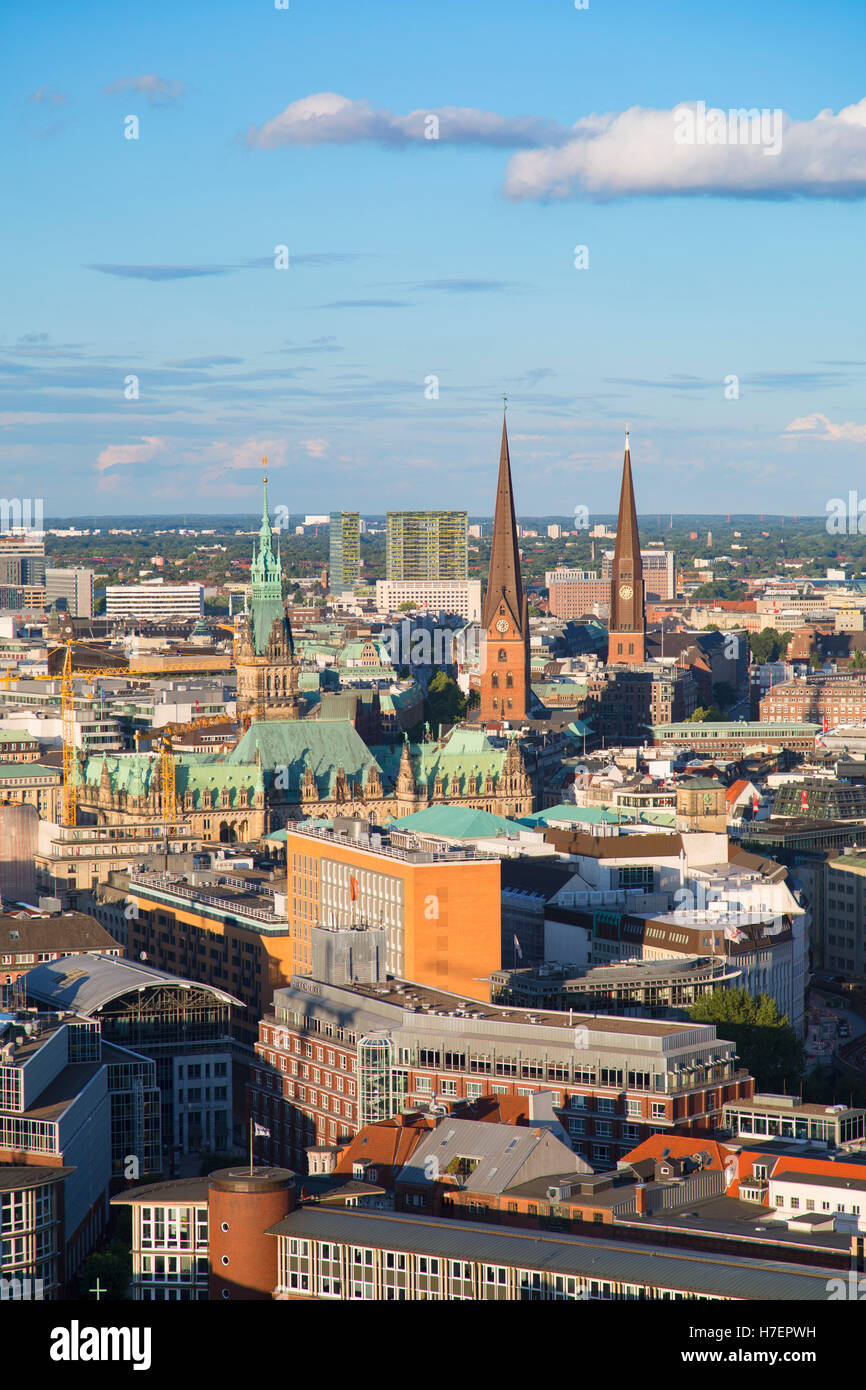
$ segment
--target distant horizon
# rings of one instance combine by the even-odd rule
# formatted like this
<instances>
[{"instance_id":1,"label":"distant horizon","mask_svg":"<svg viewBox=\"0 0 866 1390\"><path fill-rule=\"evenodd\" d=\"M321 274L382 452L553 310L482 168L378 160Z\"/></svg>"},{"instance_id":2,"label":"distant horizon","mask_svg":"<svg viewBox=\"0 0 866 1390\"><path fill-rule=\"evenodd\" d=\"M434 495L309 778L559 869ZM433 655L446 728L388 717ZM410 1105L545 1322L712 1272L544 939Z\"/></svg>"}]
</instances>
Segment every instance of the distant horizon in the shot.
<instances>
[{"instance_id":1,"label":"distant horizon","mask_svg":"<svg viewBox=\"0 0 866 1390\"><path fill-rule=\"evenodd\" d=\"M260 519L261 512L182 512L160 513L132 512L100 513L67 513L44 518L45 530L58 523L82 521L124 521L140 519L150 522L165 520L176 521L180 518L199 519ZM638 518L673 517L674 521L712 520L723 526L754 521L767 523L784 519L799 522L819 521L826 523L828 513L736 513L674 512L662 511L642 512L638 510ZM554 513L528 514L517 512L517 523L534 522L549 524L564 524L569 518L568 513ZM387 509L392 512L456 510L466 510L465 508L395 507ZM359 511L360 519L366 521L385 521L386 513L366 513L356 508L342 508L346 511ZM617 520L617 512L599 512L590 514L593 524ZM493 521L493 514L479 514L468 512L469 525ZM289 515L290 524L303 524L296 520L307 513L292 511ZM573 530L588 534L587 528L563 527L570 532ZM326 526L327 522L308 524ZM7 534L0 529L0 535Z\"/></svg>"}]
</instances>

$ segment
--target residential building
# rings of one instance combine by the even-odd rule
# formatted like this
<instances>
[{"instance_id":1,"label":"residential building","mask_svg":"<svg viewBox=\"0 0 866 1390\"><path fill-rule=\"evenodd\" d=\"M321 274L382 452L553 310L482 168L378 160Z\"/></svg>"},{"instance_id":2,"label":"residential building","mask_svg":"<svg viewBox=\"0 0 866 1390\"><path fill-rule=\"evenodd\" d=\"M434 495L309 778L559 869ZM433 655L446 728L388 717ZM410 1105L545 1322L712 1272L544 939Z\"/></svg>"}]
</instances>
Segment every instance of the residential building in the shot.
<instances>
[{"instance_id":1,"label":"residential building","mask_svg":"<svg viewBox=\"0 0 866 1390\"><path fill-rule=\"evenodd\" d=\"M467 528L469 515L464 511L388 511L386 519L386 579L393 581L420 580L468 580Z\"/></svg>"},{"instance_id":2,"label":"residential building","mask_svg":"<svg viewBox=\"0 0 866 1390\"><path fill-rule=\"evenodd\" d=\"M109 956L122 957L122 948L94 918L86 914L74 912L61 914L0 913L0 1006L7 1006L15 992L10 987L36 965L93 952Z\"/></svg>"},{"instance_id":3,"label":"residential building","mask_svg":"<svg viewBox=\"0 0 866 1390\"><path fill-rule=\"evenodd\" d=\"M662 601L672 600L676 598L676 564L674 551L647 546L640 551L646 597ZM601 579L609 585L612 579L615 550L604 550L602 558Z\"/></svg>"},{"instance_id":4,"label":"residential building","mask_svg":"<svg viewBox=\"0 0 866 1390\"><path fill-rule=\"evenodd\" d=\"M33 806L41 820L56 822L62 813L62 770L56 766L45 765L36 761L0 763L0 805ZM0 752L4 751L0 744Z\"/></svg>"},{"instance_id":5,"label":"residential building","mask_svg":"<svg viewBox=\"0 0 866 1390\"><path fill-rule=\"evenodd\" d=\"M352 589L360 577L360 533L358 512L337 511L330 513L329 538L329 587L332 592L339 593L346 589Z\"/></svg>"}]
</instances>

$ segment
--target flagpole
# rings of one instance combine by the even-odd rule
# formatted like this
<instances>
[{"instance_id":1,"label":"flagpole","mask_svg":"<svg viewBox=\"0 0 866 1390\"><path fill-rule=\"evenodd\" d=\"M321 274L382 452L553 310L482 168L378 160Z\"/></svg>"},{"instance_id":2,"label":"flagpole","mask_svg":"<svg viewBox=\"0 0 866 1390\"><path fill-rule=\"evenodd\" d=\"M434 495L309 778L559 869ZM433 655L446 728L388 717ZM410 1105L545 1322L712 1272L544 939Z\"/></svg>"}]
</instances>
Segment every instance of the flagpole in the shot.
<instances>
[{"instance_id":1,"label":"flagpole","mask_svg":"<svg viewBox=\"0 0 866 1390\"><path fill-rule=\"evenodd\" d=\"M251 1115L250 1122L250 1177L253 1177L253 1119Z\"/></svg>"}]
</instances>

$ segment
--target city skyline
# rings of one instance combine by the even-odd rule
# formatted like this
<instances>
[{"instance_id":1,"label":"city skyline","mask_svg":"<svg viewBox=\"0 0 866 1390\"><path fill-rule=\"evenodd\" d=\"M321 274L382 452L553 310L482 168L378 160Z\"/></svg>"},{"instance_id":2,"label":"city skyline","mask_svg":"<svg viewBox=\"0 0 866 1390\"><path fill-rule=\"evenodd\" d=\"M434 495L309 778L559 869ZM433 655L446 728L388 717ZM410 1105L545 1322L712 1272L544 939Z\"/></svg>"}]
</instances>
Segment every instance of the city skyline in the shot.
<instances>
[{"instance_id":1,"label":"city skyline","mask_svg":"<svg viewBox=\"0 0 866 1390\"><path fill-rule=\"evenodd\" d=\"M452 504L483 514L496 400L508 391L515 494L538 496L537 515L601 510L615 489L625 420L640 448L639 508L668 511L674 495L696 513L725 513L747 485L756 514L796 491L799 514L816 514L854 482L866 434L862 411L862 357L849 288L859 280L866 121L859 62L866 17L853 2L836 5L834 33L813 33L805 3L753 13L743 2L701 17L674 3L663 57L643 61L654 23L634 0L613 13L564 5L541 15L513 2L498 6L495 25L447 0L434 22L408 12L383 36L356 7L336 0L324 46L320 16L303 8L250 10L228 0L210 6L207 51L194 15L155 5L143 32L135 17L93 0L84 17L60 16L37 33L23 11L7 20L7 47L17 75L2 99L12 186L25 213L8 228L6 312L0 344L3 492L29 496L39 475L49 514L72 514L84 488L105 513L254 510L260 456L267 452L275 491L298 512L332 503L363 510L372 490L382 508ZM711 110L755 109L769 116L766 148L691 147L676 164L675 115L702 103ZM775 63L768 77L759 56L772 48Z\"/></svg>"}]
</instances>

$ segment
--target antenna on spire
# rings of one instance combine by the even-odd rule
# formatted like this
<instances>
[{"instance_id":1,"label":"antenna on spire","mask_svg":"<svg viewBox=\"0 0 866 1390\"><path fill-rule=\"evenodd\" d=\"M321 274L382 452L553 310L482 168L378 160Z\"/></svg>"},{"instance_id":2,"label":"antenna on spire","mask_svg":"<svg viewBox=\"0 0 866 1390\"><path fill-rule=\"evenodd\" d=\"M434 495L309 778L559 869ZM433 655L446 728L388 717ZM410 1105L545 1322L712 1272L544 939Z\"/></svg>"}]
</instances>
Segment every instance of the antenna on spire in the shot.
<instances>
[{"instance_id":1,"label":"antenna on spire","mask_svg":"<svg viewBox=\"0 0 866 1390\"><path fill-rule=\"evenodd\" d=\"M507 411L507 401L508 399L507 394L503 394L503 412L506 413Z\"/></svg>"},{"instance_id":2,"label":"antenna on spire","mask_svg":"<svg viewBox=\"0 0 866 1390\"><path fill-rule=\"evenodd\" d=\"M629 429L627 423L625 433L625 449L628 453L630 448L629 441Z\"/></svg>"},{"instance_id":3,"label":"antenna on spire","mask_svg":"<svg viewBox=\"0 0 866 1390\"><path fill-rule=\"evenodd\" d=\"M265 456L262 460L263 465L264 469L264 476L263 480L266 484L267 480L267 457Z\"/></svg>"}]
</instances>

